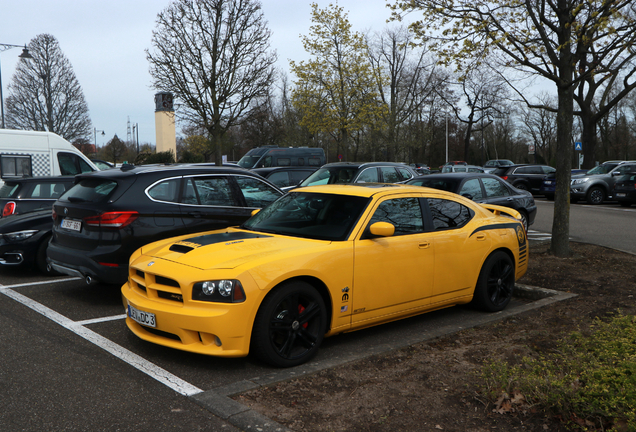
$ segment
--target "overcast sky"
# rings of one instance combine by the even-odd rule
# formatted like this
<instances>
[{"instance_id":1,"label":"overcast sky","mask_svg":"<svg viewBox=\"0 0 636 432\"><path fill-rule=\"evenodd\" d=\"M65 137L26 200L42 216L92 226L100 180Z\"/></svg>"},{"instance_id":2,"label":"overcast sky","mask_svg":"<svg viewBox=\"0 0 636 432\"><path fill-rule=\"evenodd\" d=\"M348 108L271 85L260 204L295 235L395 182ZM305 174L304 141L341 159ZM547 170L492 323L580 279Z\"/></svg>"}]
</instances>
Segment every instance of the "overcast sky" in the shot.
<instances>
[{"instance_id":1,"label":"overcast sky","mask_svg":"<svg viewBox=\"0 0 636 432\"><path fill-rule=\"evenodd\" d=\"M154 107L155 90L150 87L151 82L144 50L151 48L151 39L157 14L170 4L172 0L110 0L106 1L86 0L21 0L3 3L0 7L0 43L20 45L28 44L37 35L47 33L56 37L62 51L70 61L84 93L94 127L105 132L104 136L97 132L97 145L102 146L116 134L123 140L127 139L127 122L139 125L139 142L155 144ZM262 0L263 12L272 32L271 47L278 52L279 66L289 72L289 60L299 61L307 58L299 36L309 34L311 4L310 0ZM385 0L342 0L336 1L314 0L322 8L326 8L330 3L337 4L347 12L354 31L379 31L396 24L386 24L390 14ZM16 48L0 53L0 66L4 98L8 95L7 88L13 75L21 50Z\"/></svg>"}]
</instances>

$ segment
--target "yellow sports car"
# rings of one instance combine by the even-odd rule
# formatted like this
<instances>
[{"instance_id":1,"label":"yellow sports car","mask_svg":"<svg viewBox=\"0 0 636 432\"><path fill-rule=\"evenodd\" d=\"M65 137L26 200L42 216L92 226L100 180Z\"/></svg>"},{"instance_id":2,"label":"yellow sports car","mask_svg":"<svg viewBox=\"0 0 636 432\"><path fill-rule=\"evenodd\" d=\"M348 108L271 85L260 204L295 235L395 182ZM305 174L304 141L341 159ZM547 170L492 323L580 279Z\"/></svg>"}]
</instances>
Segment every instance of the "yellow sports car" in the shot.
<instances>
[{"instance_id":1,"label":"yellow sports car","mask_svg":"<svg viewBox=\"0 0 636 432\"><path fill-rule=\"evenodd\" d=\"M240 227L189 235L151 243L136 251L130 258L129 281L121 288L129 328L142 339L170 347L202 354L230 357L245 356L251 352L264 362L281 367L300 365L315 355L324 337L367 327L454 305L469 303L488 311L501 311L510 301L515 283L527 270L528 252L526 235L518 213L511 208L479 204L455 194L428 188L390 184L314 186L293 190L256 214Z\"/></svg>"}]
</instances>

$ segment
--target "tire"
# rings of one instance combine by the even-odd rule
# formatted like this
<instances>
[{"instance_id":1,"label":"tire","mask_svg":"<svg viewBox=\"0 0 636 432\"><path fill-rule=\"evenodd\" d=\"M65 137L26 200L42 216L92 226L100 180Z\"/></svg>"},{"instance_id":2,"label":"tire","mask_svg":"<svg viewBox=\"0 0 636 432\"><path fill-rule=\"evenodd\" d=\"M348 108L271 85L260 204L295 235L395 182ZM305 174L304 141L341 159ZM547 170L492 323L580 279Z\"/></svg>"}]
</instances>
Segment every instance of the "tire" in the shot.
<instances>
[{"instance_id":1,"label":"tire","mask_svg":"<svg viewBox=\"0 0 636 432\"><path fill-rule=\"evenodd\" d=\"M327 317L325 304L322 298L315 288L304 282L296 281L282 285L270 294L262 303L256 316L252 336L252 352L259 360L277 367L290 367L299 365L308 361L316 354L324 337Z\"/></svg>"},{"instance_id":2,"label":"tire","mask_svg":"<svg viewBox=\"0 0 636 432\"><path fill-rule=\"evenodd\" d=\"M474 306L485 311L494 312L503 310L511 300L514 288L515 280L515 272L512 260L507 253L500 251L495 251L486 260L480 272L472 302Z\"/></svg>"},{"instance_id":3,"label":"tire","mask_svg":"<svg viewBox=\"0 0 636 432\"><path fill-rule=\"evenodd\" d=\"M631 202L627 201L619 201L620 206L625 207L629 207L631 206Z\"/></svg>"},{"instance_id":4,"label":"tire","mask_svg":"<svg viewBox=\"0 0 636 432\"><path fill-rule=\"evenodd\" d=\"M525 191L529 191L529 188L527 184L523 183L518 183L513 185L516 188Z\"/></svg>"},{"instance_id":5,"label":"tire","mask_svg":"<svg viewBox=\"0 0 636 432\"><path fill-rule=\"evenodd\" d=\"M38 248L35 260L36 268L42 273L48 276L58 275L58 273L52 270L47 270L47 264L46 260L47 256L46 253L51 236L49 235L43 239Z\"/></svg>"},{"instance_id":6,"label":"tire","mask_svg":"<svg viewBox=\"0 0 636 432\"><path fill-rule=\"evenodd\" d=\"M603 203L606 197L605 195L605 191L601 188L597 186L593 186L595 187L591 187L586 196L586 200L588 204L595 205L599 205Z\"/></svg>"}]
</instances>

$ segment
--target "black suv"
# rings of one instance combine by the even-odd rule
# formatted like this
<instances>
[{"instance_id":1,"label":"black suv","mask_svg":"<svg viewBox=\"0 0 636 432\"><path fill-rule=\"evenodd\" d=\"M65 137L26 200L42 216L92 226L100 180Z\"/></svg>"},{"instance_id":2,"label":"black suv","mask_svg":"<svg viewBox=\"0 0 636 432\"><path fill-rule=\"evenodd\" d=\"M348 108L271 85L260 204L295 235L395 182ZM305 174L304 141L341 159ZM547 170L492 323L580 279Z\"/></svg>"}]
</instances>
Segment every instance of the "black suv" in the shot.
<instances>
[{"instance_id":1,"label":"black suv","mask_svg":"<svg viewBox=\"0 0 636 432\"><path fill-rule=\"evenodd\" d=\"M47 252L49 265L60 273L84 277L88 283L99 281L109 284L124 284L128 275L128 259L135 250L148 243L170 237L239 225L249 218L253 210L264 207L283 195L282 191L263 178L245 169L228 167L146 166L136 167L125 165L120 169L113 169L76 176L76 184L53 205L53 236Z\"/></svg>"},{"instance_id":2,"label":"black suv","mask_svg":"<svg viewBox=\"0 0 636 432\"><path fill-rule=\"evenodd\" d=\"M6 179L0 190L0 208L2 211L1 217L5 217L14 214L19 214L45 208L50 209L50 207L65 191L73 186L74 182L74 176L65 176L49 177L44 176L40 177L29 177L13 179Z\"/></svg>"},{"instance_id":3,"label":"black suv","mask_svg":"<svg viewBox=\"0 0 636 432\"><path fill-rule=\"evenodd\" d=\"M403 183L418 175L411 167L401 163L383 162L357 163L349 162L338 162L324 165L300 183L299 187L327 184L372 183Z\"/></svg>"},{"instance_id":4,"label":"black suv","mask_svg":"<svg viewBox=\"0 0 636 432\"><path fill-rule=\"evenodd\" d=\"M523 165L515 165L496 168L492 173L507 181L518 189L527 190L534 194L539 194L545 176L555 172L555 168L545 165L533 165L525 164Z\"/></svg>"},{"instance_id":5,"label":"black suv","mask_svg":"<svg viewBox=\"0 0 636 432\"><path fill-rule=\"evenodd\" d=\"M288 166L286 167L275 167L257 168L250 170L265 178L280 188L288 188L297 185L318 169L318 167L300 166Z\"/></svg>"}]
</instances>

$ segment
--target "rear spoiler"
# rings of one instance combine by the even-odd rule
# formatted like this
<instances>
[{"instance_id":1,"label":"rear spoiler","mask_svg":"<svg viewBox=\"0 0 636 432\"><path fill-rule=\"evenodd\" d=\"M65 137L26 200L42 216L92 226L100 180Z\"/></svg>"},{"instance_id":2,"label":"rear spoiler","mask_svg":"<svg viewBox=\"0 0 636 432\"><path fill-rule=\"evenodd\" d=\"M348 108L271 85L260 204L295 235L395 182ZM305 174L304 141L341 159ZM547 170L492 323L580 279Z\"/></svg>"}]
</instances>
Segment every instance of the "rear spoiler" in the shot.
<instances>
[{"instance_id":1,"label":"rear spoiler","mask_svg":"<svg viewBox=\"0 0 636 432\"><path fill-rule=\"evenodd\" d=\"M509 216L517 220L521 221L521 214L517 211L511 208L502 206L494 205L490 204L480 203L481 206L489 210L495 214L499 216L503 213L505 216Z\"/></svg>"}]
</instances>

